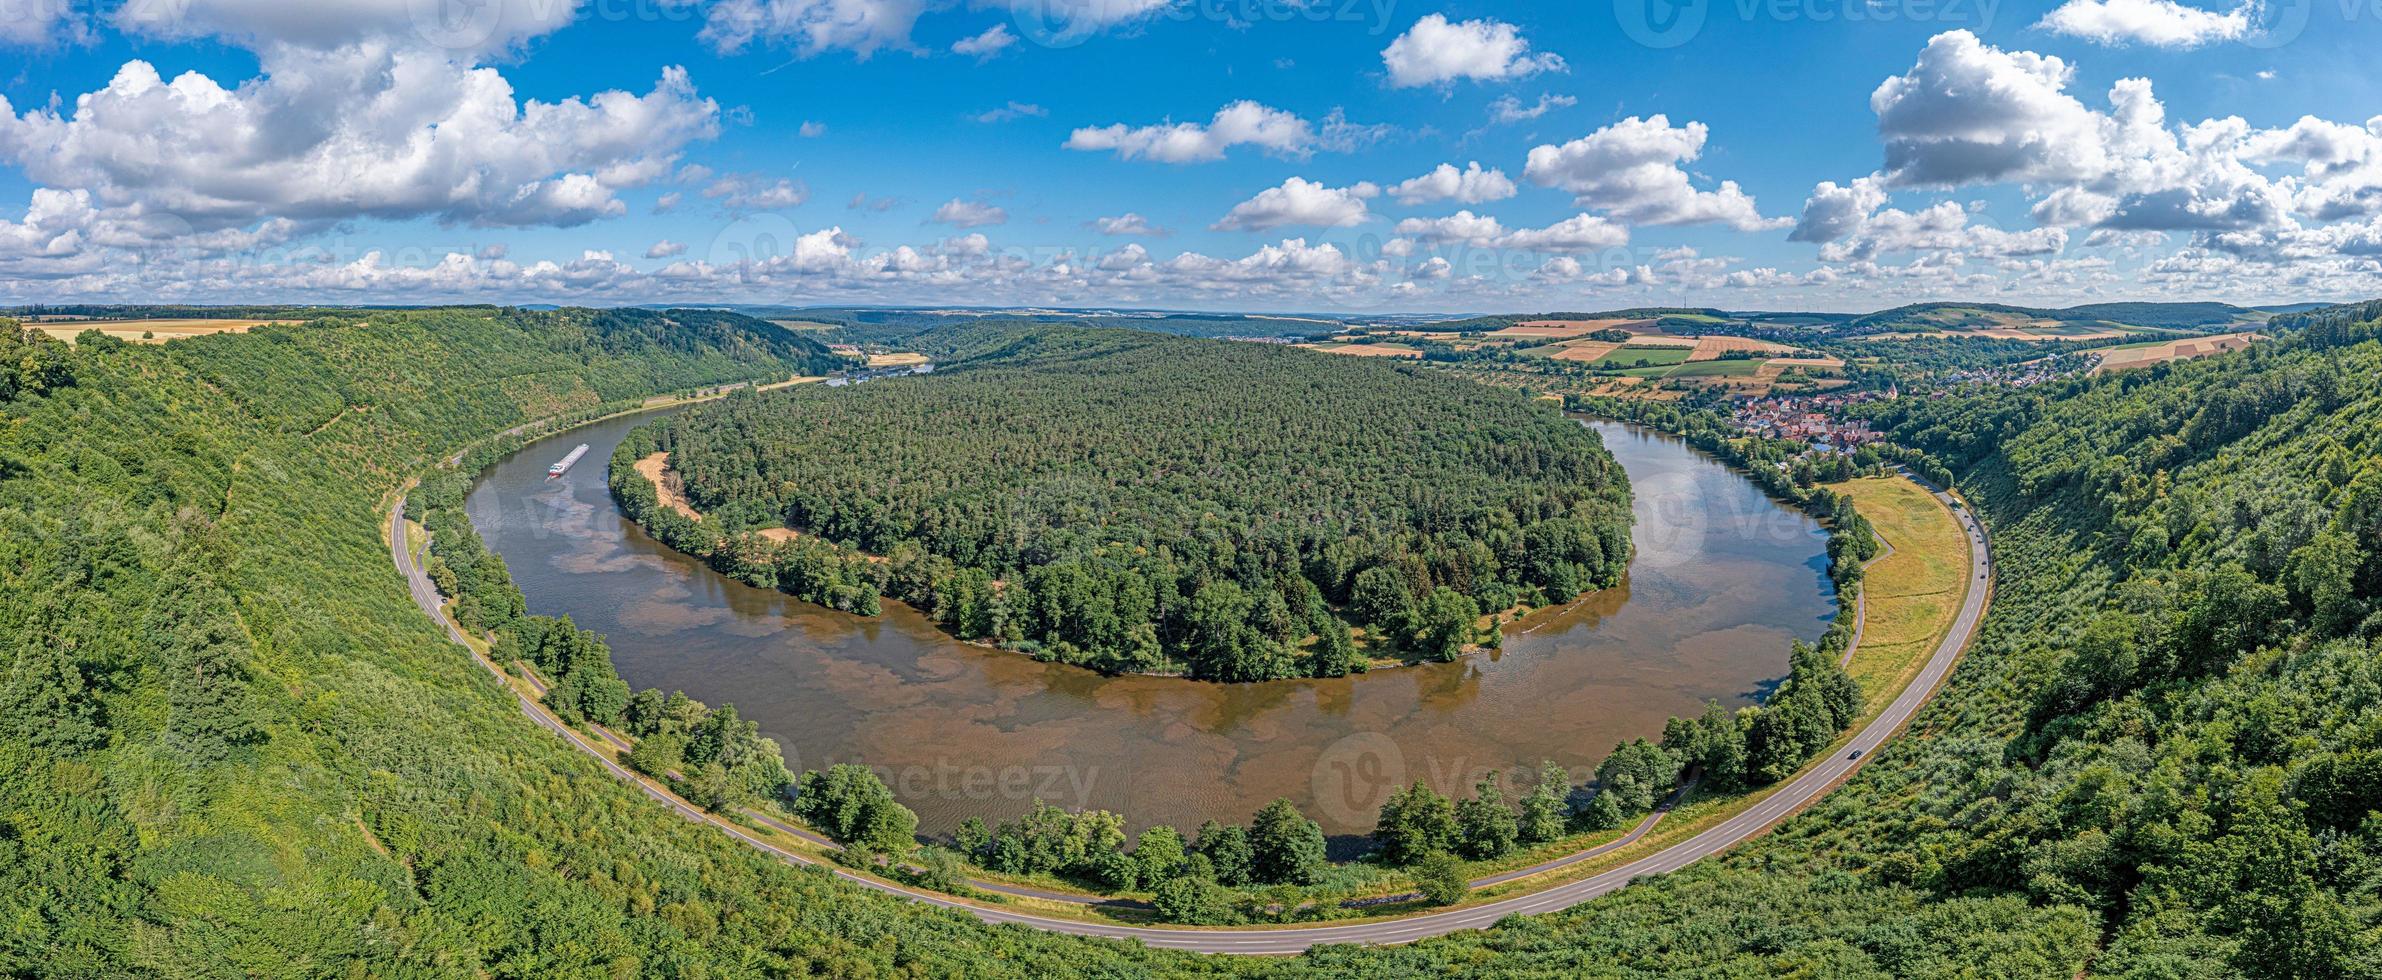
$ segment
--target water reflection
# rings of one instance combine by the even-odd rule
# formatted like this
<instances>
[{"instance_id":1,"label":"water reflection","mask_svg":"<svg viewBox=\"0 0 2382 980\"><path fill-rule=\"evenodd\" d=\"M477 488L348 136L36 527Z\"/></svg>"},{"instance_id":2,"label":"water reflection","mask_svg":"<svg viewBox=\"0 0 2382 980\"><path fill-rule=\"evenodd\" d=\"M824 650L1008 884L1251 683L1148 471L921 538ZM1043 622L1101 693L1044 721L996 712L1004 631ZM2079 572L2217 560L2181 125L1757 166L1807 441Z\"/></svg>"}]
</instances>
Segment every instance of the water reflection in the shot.
<instances>
[{"instance_id":1,"label":"water reflection","mask_svg":"<svg viewBox=\"0 0 2382 980\"><path fill-rule=\"evenodd\" d=\"M854 617L732 582L661 546L619 516L604 487L604 459L639 418L613 420L534 444L489 469L467 503L473 522L510 567L535 613L565 615L608 636L620 674L637 688L680 689L708 703L732 702L781 744L795 769L856 760L879 768L929 832L947 831L966 817L1008 818L1036 800L1122 811L1137 825L1241 819L1273 797L1292 797L1335 834L1364 832L1388 787L1421 778L1446 791L1466 790L1483 770L1534 766L1544 758L1584 770L1620 739L1656 735L1667 716L1696 712L1705 700L1744 705L1784 672L1789 640L1817 638L1833 611L1820 528L1672 439L1612 423L1595 424L1638 488L1637 559L1624 585L1509 625L1504 650L1453 664L1398 669L1352 678L1227 686L1142 677L1111 678L954 642L913 611L890 602L880 618ZM580 441L591 445L589 461L550 481L544 467Z\"/></svg>"}]
</instances>

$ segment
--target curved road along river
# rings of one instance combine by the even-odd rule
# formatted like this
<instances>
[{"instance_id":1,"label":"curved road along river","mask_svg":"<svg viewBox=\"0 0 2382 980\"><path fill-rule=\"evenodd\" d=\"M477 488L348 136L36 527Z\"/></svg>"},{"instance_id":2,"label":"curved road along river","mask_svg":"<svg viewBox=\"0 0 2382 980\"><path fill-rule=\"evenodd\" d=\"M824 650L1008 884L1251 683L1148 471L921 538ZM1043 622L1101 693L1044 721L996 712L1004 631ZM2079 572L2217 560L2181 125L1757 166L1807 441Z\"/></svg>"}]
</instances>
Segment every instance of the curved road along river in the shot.
<instances>
[{"instance_id":1,"label":"curved road along river","mask_svg":"<svg viewBox=\"0 0 2382 980\"><path fill-rule=\"evenodd\" d=\"M1150 946L1211 953L1284 955L1331 943L1395 944L1489 926L1510 915L1555 912L1615 891L1641 876L1671 872L1751 839L1833 789L1902 729L1938 689L1973 636L1987 604L1991 583L1990 557L1984 533L1972 514L1943 491L1934 491L1965 527L1972 571L1963 603L1950 629L1911 684L1842 748L1783 784L1754 805L1677 844L1591 876L1533 892L1478 905L1384 921L1280 928L1186 929L1115 925L978 905L852 873L773 845L642 782L634 774L585 745L527 696L514 692L528 716L595 757L615 776L629 781L689 819L710 823L746 843L788 861L819 866L855 884L912 900L965 911L983 920L1080 935L1138 940ZM399 493L388 523L392 558L415 600L434 620L445 624L438 595L405 546L403 493ZM498 666L481 658L481 664L502 679ZM462 642L451 625L445 626L451 640Z\"/></svg>"}]
</instances>

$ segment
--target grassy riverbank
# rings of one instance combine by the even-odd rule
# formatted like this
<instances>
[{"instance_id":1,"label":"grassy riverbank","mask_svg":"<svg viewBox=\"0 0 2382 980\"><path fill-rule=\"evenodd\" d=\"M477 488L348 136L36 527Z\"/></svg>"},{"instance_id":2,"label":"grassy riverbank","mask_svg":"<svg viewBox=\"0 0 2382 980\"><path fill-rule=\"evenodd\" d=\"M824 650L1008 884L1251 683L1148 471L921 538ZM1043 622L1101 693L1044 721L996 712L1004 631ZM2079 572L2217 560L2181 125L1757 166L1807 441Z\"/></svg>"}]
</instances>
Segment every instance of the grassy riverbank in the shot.
<instances>
[{"instance_id":1,"label":"grassy riverbank","mask_svg":"<svg viewBox=\"0 0 2382 980\"><path fill-rule=\"evenodd\" d=\"M1864 623L1861 641L1846 667L1862 686L1865 711L1872 713L1895 697L1951 626L1975 575L1969 566L1966 534L1952 512L1928 490L1903 477L1872 477L1832 484L1831 488L1848 495L1890 549L1867 565L1864 589Z\"/></svg>"}]
</instances>

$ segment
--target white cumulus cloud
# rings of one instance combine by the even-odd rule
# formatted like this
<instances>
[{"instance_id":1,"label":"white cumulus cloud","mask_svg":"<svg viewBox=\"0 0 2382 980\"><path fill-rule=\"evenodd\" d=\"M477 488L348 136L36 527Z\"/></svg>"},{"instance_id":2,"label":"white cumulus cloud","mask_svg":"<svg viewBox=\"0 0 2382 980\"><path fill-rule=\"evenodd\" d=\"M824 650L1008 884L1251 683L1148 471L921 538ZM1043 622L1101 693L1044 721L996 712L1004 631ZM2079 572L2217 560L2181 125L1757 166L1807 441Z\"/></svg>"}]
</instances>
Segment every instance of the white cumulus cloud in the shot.
<instances>
[{"instance_id":1,"label":"white cumulus cloud","mask_svg":"<svg viewBox=\"0 0 2382 980\"><path fill-rule=\"evenodd\" d=\"M1117 236L1162 236L1169 233L1167 229L1155 226L1140 214L1131 211L1120 215L1099 217L1086 224L1104 235Z\"/></svg>"},{"instance_id":2,"label":"white cumulus cloud","mask_svg":"<svg viewBox=\"0 0 2382 980\"><path fill-rule=\"evenodd\" d=\"M725 174L711 181L702 191L702 196L733 212L774 210L799 206L807 201L809 192L806 186L794 180L781 178L773 179L753 174Z\"/></svg>"},{"instance_id":3,"label":"white cumulus cloud","mask_svg":"<svg viewBox=\"0 0 2382 980\"><path fill-rule=\"evenodd\" d=\"M1744 232L1784 226L1785 222L1763 218L1754 201L1733 181L1722 181L1714 190L1700 190L1680 165L1700 158L1708 137L1707 126L1697 121L1674 127L1665 115L1632 117L1561 145L1541 145L1529 150L1524 174L1532 181L1574 193L1577 204L1604 210L1626 222L1663 225L1718 223Z\"/></svg>"},{"instance_id":4,"label":"white cumulus cloud","mask_svg":"<svg viewBox=\"0 0 2382 980\"><path fill-rule=\"evenodd\" d=\"M494 68L464 68L434 53L364 43L322 52L283 48L268 59L264 76L229 89L194 71L166 82L147 61L128 61L104 88L76 98L69 113L43 108L18 114L0 98L0 154L40 185L88 190L103 206L139 214L169 214L199 233L279 216L314 223L362 217L429 217L448 223L486 226L571 225L626 212L614 191L656 180L683 147L717 133L719 107L696 93L685 71L670 67L647 95L613 91L555 102L516 99L511 86Z\"/></svg>"},{"instance_id":5,"label":"white cumulus cloud","mask_svg":"<svg viewBox=\"0 0 2382 980\"><path fill-rule=\"evenodd\" d=\"M1233 207L1226 215L1211 227L1215 230L1256 231L1286 226L1351 227L1369 220L1370 216L1366 201L1379 194L1379 188L1368 181L1345 187L1335 188L1294 176L1279 186L1267 189Z\"/></svg>"},{"instance_id":6,"label":"white cumulus cloud","mask_svg":"<svg viewBox=\"0 0 2382 980\"><path fill-rule=\"evenodd\" d=\"M935 223L945 224L960 228L967 228L998 225L1006 223L1008 215L1005 209L985 202L964 200L955 198L938 207L929 220Z\"/></svg>"},{"instance_id":7,"label":"white cumulus cloud","mask_svg":"<svg viewBox=\"0 0 2382 980\"><path fill-rule=\"evenodd\" d=\"M1316 141L1315 128L1300 116L1244 99L1219 109L1208 123L1165 123L1134 128L1121 124L1075 129L1063 146L1080 151L1113 151L1121 160L1144 159L1167 163L1207 162L1222 159L1228 148L1247 144L1277 155L1295 157L1307 154Z\"/></svg>"},{"instance_id":8,"label":"white cumulus cloud","mask_svg":"<svg viewBox=\"0 0 2382 980\"><path fill-rule=\"evenodd\" d=\"M1533 53L1515 25L1491 19L1450 22L1443 14L1427 14L1383 49L1382 58L1393 87L1415 87L1448 83L1462 79L1495 81L1518 78L1543 72L1564 70L1564 60L1550 52Z\"/></svg>"},{"instance_id":9,"label":"white cumulus cloud","mask_svg":"<svg viewBox=\"0 0 2382 980\"><path fill-rule=\"evenodd\" d=\"M1464 210L1448 216L1437 218L1408 218L1399 222L1393 231L1398 235L1429 243L1462 243L1477 246L1488 246L1504 236L1505 230L1496 218Z\"/></svg>"},{"instance_id":10,"label":"white cumulus cloud","mask_svg":"<svg viewBox=\"0 0 2382 980\"><path fill-rule=\"evenodd\" d=\"M1628 243L1628 230L1601 217L1582 213L1541 229L1520 229L1500 237L1494 244L1504 247L1550 252L1588 252L1620 247Z\"/></svg>"},{"instance_id":11,"label":"white cumulus cloud","mask_svg":"<svg viewBox=\"0 0 2382 980\"><path fill-rule=\"evenodd\" d=\"M2009 52L1987 46L1968 31L1950 31L1932 37L1909 72L1882 82L1870 98L1885 145L1885 176L1895 186L1951 186L1982 181L2067 181L2105 170L2109 165L2100 118L2065 91L2074 69L2060 58L2021 51Z\"/></svg>"},{"instance_id":12,"label":"white cumulus cloud","mask_svg":"<svg viewBox=\"0 0 2382 980\"><path fill-rule=\"evenodd\" d=\"M446 5L409 0L173 0L169 2L131 2L117 7L111 20L126 32L168 39L215 37L262 52L285 46L327 51L364 42L439 51L466 58L506 50L561 28L578 16L581 0L488 0L468 5ZM0 13L18 3L38 8L64 0L6 0L0 3Z\"/></svg>"},{"instance_id":13,"label":"white cumulus cloud","mask_svg":"<svg viewBox=\"0 0 2382 980\"><path fill-rule=\"evenodd\" d=\"M923 0L717 0L705 8L705 24L698 36L719 52L740 52L757 41L770 44L790 43L800 55L808 57L830 49L845 49L864 59L883 49L907 49L912 46L911 30L924 8Z\"/></svg>"},{"instance_id":14,"label":"white cumulus cloud","mask_svg":"<svg viewBox=\"0 0 2382 980\"><path fill-rule=\"evenodd\" d=\"M1400 182L1390 188L1390 194L1402 203L1413 204L1444 200L1452 200L1466 204L1477 204L1514 197L1517 192L1515 184L1499 169L1484 169L1475 161L1459 172L1452 164L1442 163L1426 174Z\"/></svg>"},{"instance_id":15,"label":"white cumulus cloud","mask_svg":"<svg viewBox=\"0 0 2382 980\"><path fill-rule=\"evenodd\" d=\"M951 50L956 54L984 59L990 59L1011 46L1018 40L1005 23L997 23L979 34L970 36L953 43Z\"/></svg>"},{"instance_id":16,"label":"white cumulus cloud","mask_svg":"<svg viewBox=\"0 0 2382 980\"><path fill-rule=\"evenodd\" d=\"M1576 104L1578 100L1572 96L1548 93L1540 95L1534 104L1526 106L1512 95L1501 96L1490 104L1490 116L1493 123L1506 124L1536 119L1558 108L1567 108Z\"/></svg>"},{"instance_id":17,"label":"white cumulus cloud","mask_svg":"<svg viewBox=\"0 0 2382 980\"><path fill-rule=\"evenodd\" d=\"M2223 13L2185 5L2171 0L2069 0L2034 25L2039 29L2109 45L2136 43L2168 48L2191 48L2218 41L2239 40L2249 34L2251 7L2244 5Z\"/></svg>"}]
</instances>

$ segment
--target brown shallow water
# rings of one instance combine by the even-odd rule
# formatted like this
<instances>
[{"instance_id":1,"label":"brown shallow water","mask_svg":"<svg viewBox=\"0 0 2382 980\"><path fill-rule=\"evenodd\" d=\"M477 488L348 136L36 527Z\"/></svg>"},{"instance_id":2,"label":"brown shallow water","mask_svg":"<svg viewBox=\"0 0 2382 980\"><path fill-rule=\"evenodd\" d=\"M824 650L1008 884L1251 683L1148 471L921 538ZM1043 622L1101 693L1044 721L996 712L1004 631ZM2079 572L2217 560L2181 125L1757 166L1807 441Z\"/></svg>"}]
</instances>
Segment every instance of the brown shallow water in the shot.
<instances>
[{"instance_id":1,"label":"brown shallow water","mask_svg":"<svg viewBox=\"0 0 2382 980\"><path fill-rule=\"evenodd\" d=\"M1697 712L1705 701L1749 704L1784 672L1791 639L1816 639L1834 612L1821 527L1669 437L1613 423L1593 423L1629 474L1638 497L1637 553L1626 584L1509 626L1504 650L1451 664L1402 668L1342 679L1227 685L1144 677L1107 677L960 643L896 603L878 618L853 617L731 581L658 544L620 516L604 487L604 466L620 437L651 415L611 420L533 444L486 471L466 504L474 524L509 566L533 613L567 616L608 636L618 671L633 687L683 691L710 704L731 703L782 745L790 768L859 761L878 769L931 833L947 832L970 815L997 821L1022 812L1033 800L1121 811L1134 826L1242 819L1271 798L1290 796L1334 834L1364 833L1390 787L1420 778L1447 792L1467 790L1480 772L1555 761L1584 771L1624 738L1656 737L1668 716ZM582 441L591 452L563 478L547 479L543 470Z\"/></svg>"}]
</instances>

